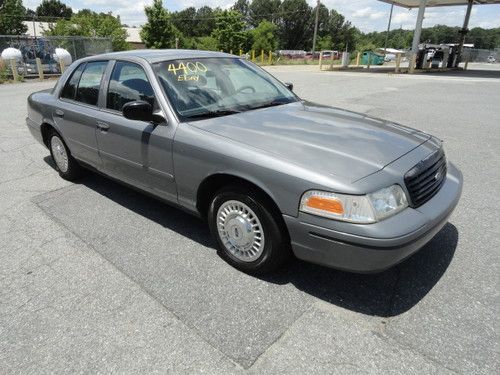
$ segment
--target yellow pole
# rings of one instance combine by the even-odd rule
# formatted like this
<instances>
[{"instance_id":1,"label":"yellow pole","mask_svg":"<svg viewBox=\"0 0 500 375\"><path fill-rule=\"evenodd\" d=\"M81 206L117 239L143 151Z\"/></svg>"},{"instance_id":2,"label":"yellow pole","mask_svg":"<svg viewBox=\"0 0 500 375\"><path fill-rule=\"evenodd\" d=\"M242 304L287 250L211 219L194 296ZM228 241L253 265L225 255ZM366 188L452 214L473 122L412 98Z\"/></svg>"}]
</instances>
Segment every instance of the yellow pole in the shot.
<instances>
[{"instance_id":1,"label":"yellow pole","mask_svg":"<svg viewBox=\"0 0 500 375\"><path fill-rule=\"evenodd\" d=\"M395 73L399 73L400 69L401 57L401 53L398 53L396 58L396 62Z\"/></svg>"},{"instance_id":2,"label":"yellow pole","mask_svg":"<svg viewBox=\"0 0 500 375\"><path fill-rule=\"evenodd\" d=\"M42 81L44 78L43 67L40 58L36 58L36 62L39 78Z\"/></svg>"},{"instance_id":3,"label":"yellow pole","mask_svg":"<svg viewBox=\"0 0 500 375\"><path fill-rule=\"evenodd\" d=\"M360 62L361 53L359 51L357 54L356 62L356 66L358 66L359 68Z\"/></svg>"},{"instance_id":4,"label":"yellow pole","mask_svg":"<svg viewBox=\"0 0 500 375\"><path fill-rule=\"evenodd\" d=\"M415 73L414 72L416 61L416 54L412 54L410 61L409 72L411 74Z\"/></svg>"},{"instance_id":5,"label":"yellow pole","mask_svg":"<svg viewBox=\"0 0 500 375\"><path fill-rule=\"evenodd\" d=\"M323 51L320 51L319 60L319 69L321 72L322 68L322 65Z\"/></svg>"},{"instance_id":6,"label":"yellow pole","mask_svg":"<svg viewBox=\"0 0 500 375\"><path fill-rule=\"evenodd\" d=\"M265 50L261 49L261 63L264 63L264 51Z\"/></svg>"},{"instance_id":7,"label":"yellow pole","mask_svg":"<svg viewBox=\"0 0 500 375\"><path fill-rule=\"evenodd\" d=\"M252 49L252 55L251 53L252 57L252 62L255 61L255 50Z\"/></svg>"},{"instance_id":8,"label":"yellow pole","mask_svg":"<svg viewBox=\"0 0 500 375\"><path fill-rule=\"evenodd\" d=\"M239 56L242 56L243 52L241 48L239 51Z\"/></svg>"},{"instance_id":9,"label":"yellow pole","mask_svg":"<svg viewBox=\"0 0 500 375\"><path fill-rule=\"evenodd\" d=\"M271 50L269 51L268 64L271 65L272 63L272 52Z\"/></svg>"},{"instance_id":10,"label":"yellow pole","mask_svg":"<svg viewBox=\"0 0 500 375\"><path fill-rule=\"evenodd\" d=\"M10 62L10 66L12 71L13 77L13 79L17 81L19 79L19 75L17 70L16 63L15 59L11 59Z\"/></svg>"},{"instance_id":11,"label":"yellow pole","mask_svg":"<svg viewBox=\"0 0 500 375\"><path fill-rule=\"evenodd\" d=\"M65 65L63 59L60 59L59 62L61 73L61 74L64 73L65 69Z\"/></svg>"}]
</instances>

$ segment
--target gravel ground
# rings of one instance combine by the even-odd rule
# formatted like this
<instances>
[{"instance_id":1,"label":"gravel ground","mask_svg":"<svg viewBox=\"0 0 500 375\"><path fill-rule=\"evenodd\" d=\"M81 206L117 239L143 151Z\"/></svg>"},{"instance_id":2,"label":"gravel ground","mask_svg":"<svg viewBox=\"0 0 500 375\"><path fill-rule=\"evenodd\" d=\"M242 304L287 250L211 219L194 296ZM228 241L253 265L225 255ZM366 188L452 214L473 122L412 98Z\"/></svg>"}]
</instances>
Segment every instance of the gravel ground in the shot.
<instances>
[{"instance_id":1,"label":"gravel ground","mask_svg":"<svg viewBox=\"0 0 500 375\"><path fill-rule=\"evenodd\" d=\"M399 76L373 73L319 72L310 67L269 67L280 80L294 82L296 92L303 98L393 120L429 132L445 140L446 155L463 171L465 183L461 202L443 230L417 254L395 268L377 275L354 275L296 261L285 270L264 278L249 277L231 268L217 256L204 222L92 173L74 185L58 178L47 151L31 138L24 123L27 96L34 91L53 86L53 81L0 85L0 104L3 109L0 124L0 355L0 373L138 372L227 374L240 373L271 374L382 373L498 373L500 368L499 347L499 222L500 78L494 73Z\"/></svg>"}]
</instances>

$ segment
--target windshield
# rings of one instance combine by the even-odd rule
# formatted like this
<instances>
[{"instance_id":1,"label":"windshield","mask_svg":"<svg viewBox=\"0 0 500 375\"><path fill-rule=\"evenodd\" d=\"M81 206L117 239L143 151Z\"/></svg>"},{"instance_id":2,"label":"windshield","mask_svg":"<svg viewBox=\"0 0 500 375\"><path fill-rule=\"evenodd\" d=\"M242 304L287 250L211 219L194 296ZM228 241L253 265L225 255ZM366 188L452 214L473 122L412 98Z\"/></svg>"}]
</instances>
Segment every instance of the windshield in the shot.
<instances>
[{"instance_id":1,"label":"windshield","mask_svg":"<svg viewBox=\"0 0 500 375\"><path fill-rule=\"evenodd\" d=\"M199 119L228 115L254 109L290 103L299 100L296 96L282 84L263 70L244 60L237 58L201 58L197 59L184 59L167 61L155 64L155 71L164 90L179 117L184 120Z\"/></svg>"}]
</instances>

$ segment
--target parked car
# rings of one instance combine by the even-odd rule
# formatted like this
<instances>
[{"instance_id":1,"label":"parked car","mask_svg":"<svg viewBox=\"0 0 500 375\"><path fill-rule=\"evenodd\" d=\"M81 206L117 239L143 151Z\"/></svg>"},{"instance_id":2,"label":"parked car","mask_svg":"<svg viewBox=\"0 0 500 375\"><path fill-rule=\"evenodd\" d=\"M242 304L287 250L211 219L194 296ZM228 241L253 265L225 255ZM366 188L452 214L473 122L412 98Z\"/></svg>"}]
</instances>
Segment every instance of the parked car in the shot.
<instances>
[{"instance_id":1,"label":"parked car","mask_svg":"<svg viewBox=\"0 0 500 375\"><path fill-rule=\"evenodd\" d=\"M395 61L397 56L395 55L397 54L390 53L386 53L384 57L384 62L390 62Z\"/></svg>"},{"instance_id":2,"label":"parked car","mask_svg":"<svg viewBox=\"0 0 500 375\"><path fill-rule=\"evenodd\" d=\"M405 259L427 243L444 225L459 199L462 187L462 174L447 160L440 140L428 134L398 124L342 109L315 104L302 100L293 93L291 84L283 84L254 64L236 56L216 52L179 50L145 50L113 53L78 60L69 67L52 90L29 95L27 125L34 137L49 149L60 177L73 181L80 176L83 168L92 169L142 190L207 220L222 255L230 264L246 272L259 273L274 270L295 254L298 258L328 266L356 272L381 271Z\"/></svg>"},{"instance_id":3,"label":"parked car","mask_svg":"<svg viewBox=\"0 0 500 375\"><path fill-rule=\"evenodd\" d=\"M23 63L18 65L18 73L22 75L31 75L38 74L38 68L35 60L27 60ZM60 72L60 68L58 63L54 60L51 60L47 62L42 62L42 67L43 73L48 74L55 74Z\"/></svg>"}]
</instances>

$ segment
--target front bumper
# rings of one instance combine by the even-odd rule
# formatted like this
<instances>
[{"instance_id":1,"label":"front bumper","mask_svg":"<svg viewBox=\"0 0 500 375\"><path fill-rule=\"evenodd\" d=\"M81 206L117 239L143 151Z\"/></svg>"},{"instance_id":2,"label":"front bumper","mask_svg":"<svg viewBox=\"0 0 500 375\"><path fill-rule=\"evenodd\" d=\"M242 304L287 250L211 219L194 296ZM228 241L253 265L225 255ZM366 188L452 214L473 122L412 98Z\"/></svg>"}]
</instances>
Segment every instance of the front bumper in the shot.
<instances>
[{"instance_id":1,"label":"front bumper","mask_svg":"<svg viewBox=\"0 0 500 375\"><path fill-rule=\"evenodd\" d=\"M408 208L392 217L377 223L365 225L340 222L302 213L297 217L283 215L290 234L293 251L297 258L338 269L361 273L380 272L402 261L420 249L438 233L446 223L450 215L458 203L462 190L463 178L461 173L453 164L449 163L446 181L436 195L426 203L416 209Z\"/></svg>"}]
</instances>

